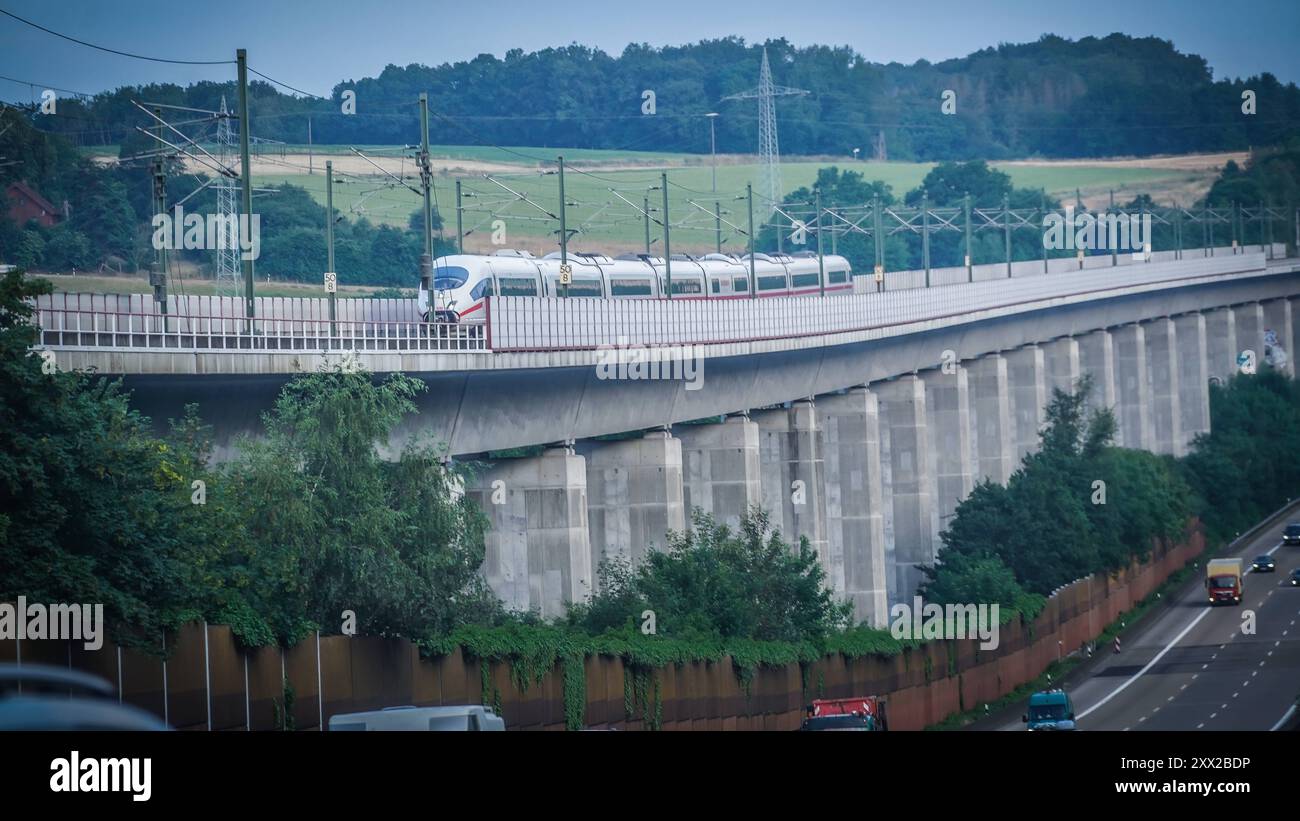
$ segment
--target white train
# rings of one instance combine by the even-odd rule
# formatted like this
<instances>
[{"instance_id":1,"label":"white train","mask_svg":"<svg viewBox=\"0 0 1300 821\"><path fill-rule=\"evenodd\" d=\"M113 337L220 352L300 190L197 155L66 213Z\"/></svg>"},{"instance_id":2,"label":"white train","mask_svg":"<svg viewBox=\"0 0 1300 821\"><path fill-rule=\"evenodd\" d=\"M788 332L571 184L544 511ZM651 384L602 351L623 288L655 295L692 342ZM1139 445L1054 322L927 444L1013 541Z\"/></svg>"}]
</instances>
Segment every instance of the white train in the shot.
<instances>
[{"instance_id":1,"label":"white train","mask_svg":"<svg viewBox=\"0 0 1300 821\"><path fill-rule=\"evenodd\" d=\"M486 296L563 296L566 290L560 283L560 255L557 251L539 259L525 251L503 250L491 255L451 255L433 261L432 281L421 281L418 298L426 319L448 322L484 322ZM819 264L815 253L754 255L755 289L751 292L749 256L711 254L701 257L673 254L671 262L672 294L674 299L712 299L765 298L819 293ZM645 255L626 255L612 259L601 254L569 253L571 277L566 296L573 298L655 299L667 297L668 286L664 258ZM824 255L825 289L827 293L848 292L852 290L852 273L848 261L843 256Z\"/></svg>"}]
</instances>

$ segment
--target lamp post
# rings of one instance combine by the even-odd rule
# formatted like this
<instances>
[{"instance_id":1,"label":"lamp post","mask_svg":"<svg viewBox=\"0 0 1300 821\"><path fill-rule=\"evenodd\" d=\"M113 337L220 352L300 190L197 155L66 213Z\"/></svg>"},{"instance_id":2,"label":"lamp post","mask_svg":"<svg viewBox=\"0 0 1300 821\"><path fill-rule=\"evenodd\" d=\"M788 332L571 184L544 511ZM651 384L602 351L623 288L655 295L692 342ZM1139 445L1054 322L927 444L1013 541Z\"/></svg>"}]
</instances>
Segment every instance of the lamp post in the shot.
<instances>
[{"instance_id":1,"label":"lamp post","mask_svg":"<svg viewBox=\"0 0 1300 821\"><path fill-rule=\"evenodd\" d=\"M712 190L715 194L717 190L716 181L716 148L715 125L716 118L720 115L716 112L711 112L704 115L708 118L710 125L711 159L712 171Z\"/></svg>"}]
</instances>

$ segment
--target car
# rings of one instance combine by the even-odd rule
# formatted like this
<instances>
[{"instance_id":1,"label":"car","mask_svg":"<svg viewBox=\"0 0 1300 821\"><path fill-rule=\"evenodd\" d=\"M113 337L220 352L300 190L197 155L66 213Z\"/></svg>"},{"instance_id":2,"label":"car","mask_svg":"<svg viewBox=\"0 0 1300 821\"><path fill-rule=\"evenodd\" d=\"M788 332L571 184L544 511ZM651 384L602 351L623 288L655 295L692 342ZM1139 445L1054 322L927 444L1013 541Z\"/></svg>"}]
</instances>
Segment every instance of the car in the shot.
<instances>
[{"instance_id":1,"label":"car","mask_svg":"<svg viewBox=\"0 0 1300 821\"><path fill-rule=\"evenodd\" d=\"M152 714L131 705L119 703L117 689L102 678L81 672L47 665L0 663L0 731L44 730L77 731L164 731L172 729Z\"/></svg>"},{"instance_id":2,"label":"car","mask_svg":"<svg viewBox=\"0 0 1300 821\"><path fill-rule=\"evenodd\" d=\"M1300 586L1300 566L1292 571L1290 578L1291 586Z\"/></svg>"},{"instance_id":3,"label":"car","mask_svg":"<svg viewBox=\"0 0 1300 821\"><path fill-rule=\"evenodd\" d=\"M328 722L328 731L505 731L505 723L491 708L478 705L433 707L399 706L373 711L331 715Z\"/></svg>"},{"instance_id":4,"label":"car","mask_svg":"<svg viewBox=\"0 0 1300 821\"><path fill-rule=\"evenodd\" d=\"M1033 694L1030 699L1027 712L1022 718L1028 731L1073 731L1077 729L1073 705L1069 695L1064 690L1054 689Z\"/></svg>"},{"instance_id":5,"label":"car","mask_svg":"<svg viewBox=\"0 0 1300 821\"><path fill-rule=\"evenodd\" d=\"M1271 573L1276 571L1276 563L1272 556L1266 555L1262 555L1255 558L1252 564L1252 568L1255 572L1266 573Z\"/></svg>"},{"instance_id":6,"label":"car","mask_svg":"<svg viewBox=\"0 0 1300 821\"><path fill-rule=\"evenodd\" d=\"M1283 534L1283 543L1289 545L1300 545L1300 522L1290 522L1286 527Z\"/></svg>"}]
</instances>

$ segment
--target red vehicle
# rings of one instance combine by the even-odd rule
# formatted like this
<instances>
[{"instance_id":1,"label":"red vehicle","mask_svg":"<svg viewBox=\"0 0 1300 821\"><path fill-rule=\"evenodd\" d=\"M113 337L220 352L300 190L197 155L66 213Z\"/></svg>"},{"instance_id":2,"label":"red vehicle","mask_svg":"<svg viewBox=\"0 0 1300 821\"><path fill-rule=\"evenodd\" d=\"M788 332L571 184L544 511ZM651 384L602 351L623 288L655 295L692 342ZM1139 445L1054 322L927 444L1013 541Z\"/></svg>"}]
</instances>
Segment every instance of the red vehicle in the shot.
<instances>
[{"instance_id":1,"label":"red vehicle","mask_svg":"<svg viewBox=\"0 0 1300 821\"><path fill-rule=\"evenodd\" d=\"M885 699L873 696L842 699L832 699L814 700L806 709L806 715L800 729L805 731L828 730L887 731L886 704Z\"/></svg>"}]
</instances>

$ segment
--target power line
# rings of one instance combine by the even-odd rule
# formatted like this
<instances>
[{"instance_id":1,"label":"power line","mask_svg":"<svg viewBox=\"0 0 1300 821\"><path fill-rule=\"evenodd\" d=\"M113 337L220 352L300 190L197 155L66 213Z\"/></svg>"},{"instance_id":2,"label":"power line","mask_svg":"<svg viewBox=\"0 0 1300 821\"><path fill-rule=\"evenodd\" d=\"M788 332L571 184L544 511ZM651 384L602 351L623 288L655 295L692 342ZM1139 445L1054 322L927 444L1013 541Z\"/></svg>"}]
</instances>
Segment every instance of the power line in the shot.
<instances>
[{"instance_id":1,"label":"power line","mask_svg":"<svg viewBox=\"0 0 1300 821\"><path fill-rule=\"evenodd\" d=\"M155 62L192 65L211 65L234 64L235 60L207 61L201 61L179 60L153 57L126 52L93 44L52 30L0 8L0 13L52 35L83 46L122 56Z\"/></svg>"},{"instance_id":2,"label":"power line","mask_svg":"<svg viewBox=\"0 0 1300 821\"><path fill-rule=\"evenodd\" d=\"M84 92L75 91L37 82L23 80L0 75L0 79L18 84L64 92L78 96L88 97L92 97L95 95Z\"/></svg>"},{"instance_id":3,"label":"power line","mask_svg":"<svg viewBox=\"0 0 1300 821\"><path fill-rule=\"evenodd\" d=\"M298 93L312 98L329 101L331 98L311 93L274 79L248 66L248 71L272 83L291 90Z\"/></svg>"}]
</instances>

